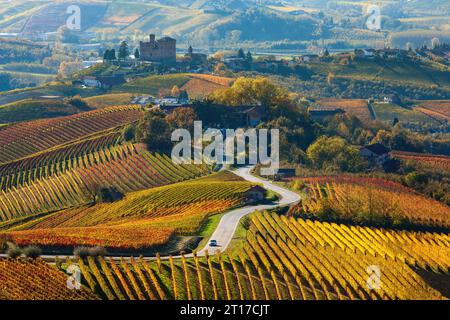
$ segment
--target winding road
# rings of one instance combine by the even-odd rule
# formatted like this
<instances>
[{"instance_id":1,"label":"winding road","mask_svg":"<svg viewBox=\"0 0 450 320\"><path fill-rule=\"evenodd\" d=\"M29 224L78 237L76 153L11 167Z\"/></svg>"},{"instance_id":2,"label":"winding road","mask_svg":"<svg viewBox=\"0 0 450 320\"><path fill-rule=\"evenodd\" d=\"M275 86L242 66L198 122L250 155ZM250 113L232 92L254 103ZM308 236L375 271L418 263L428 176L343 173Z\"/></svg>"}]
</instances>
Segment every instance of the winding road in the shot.
<instances>
[{"instance_id":1,"label":"winding road","mask_svg":"<svg viewBox=\"0 0 450 320\"><path fill-rule=\"evenodd\" d=\"M248 206L232 210L223 215L216 229L213 233L210 238L216 240L218 245L217 247L213 247L209 246L209 241L205 247L196 252L198 256L204 256L207 252L212 255L216 253L218 249L222 252L226 250L234 236L235 233L241 219L254 211L272 209L278 207L294 204L300 201L300 196L296 193L272 183L271 182L252 175L250 172L253 168L253 166L245 166L237 169L231 172L250 182L261 184L266 189L277 193L281 199L275 204L269 204ZM42 255L41 258L49 262L54 262L57 256L53 255ZM143 260L155 260L155 257L144 257ZM110 257L115 260L120 260L122 257ZM187 257L193 257L193 253L185 255ZM169 258L168 256L160 258L164 260ZM176 256L172 258L181 258L181 256ZM7 255L0 255L1 257Z\"/></svg>"},{"instance_id":2,"label":"winding road","mask_svg":"<svg viewBox=\"0 0 450 320\"><path fill-rule=\"evenodd\" d=\"M217 250L224 251L227 249L233 237L241 219L245 216L255 211L271 209L280 206L284 206L296 203L300 200L300 196L298 194L267 181L252 175L250 172L253 167L246 166L238 169L232 172L248 181L262 184L265 189L270 190L277 193L281 198L277 204L273 204L249 206L232 210L224 215L220 221L216 229L210 239L216 240L218 244L218 247L213 247L209 246L209 242L205 247L197 252L197 255L204 256L206 251L212 254Z\"/></svg>"}]
</instances>

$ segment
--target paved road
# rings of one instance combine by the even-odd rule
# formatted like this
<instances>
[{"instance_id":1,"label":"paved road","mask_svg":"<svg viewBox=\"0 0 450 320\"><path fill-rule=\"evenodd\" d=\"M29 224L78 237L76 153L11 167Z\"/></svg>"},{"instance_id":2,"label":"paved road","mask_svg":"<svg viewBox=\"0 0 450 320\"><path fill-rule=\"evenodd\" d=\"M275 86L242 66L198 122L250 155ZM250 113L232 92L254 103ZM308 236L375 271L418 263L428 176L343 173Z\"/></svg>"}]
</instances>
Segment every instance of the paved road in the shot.
<instances>
[{"instance_id":1,"label":"paved road","mask_svg":"<svg viewBox=\"0 0 450 320\"><path fill-rule=\"evenodd\" d=\"M248 181L262 184L266 190L270 190L277 193L281 198L277 203L272 204L249 206L232 210L223 215L216 229L210 239L216 240L218 244L218 247L210 247L209 243L202 249L197 252L197 256L204 256L207 250L210 255L215 254L217 250L225 251L229 245L233 237L241 219L245 216L257 210L265 210L296 203L300 200L300 196L298 194L274 184L269 181L256 177L250 174L252 167L249 166L238 169L232 172ZM51 262L55 260L56 256L47 255L43 255L42 258L47 261ZM144 257L144 260L154 260L154 257ZM115 260L120 260L122 257L111 257ZM187 254L186 257L192 257L192 254ZM168 259L168 257L161 257L161 259Z\"/></svg>"},{"instance_id":2,"label":"paved road","mask_svg":"<svg viewBox=\"0 0 450 320\"><path fill-rule=\"evenodd\" d=\"M281 198L277 204L259 205L245 207L233 210L225 214L222 218L210 239L216 240L218 244L218 247L210 247L209 244L199 251L198 252L198 256L203 256L206 250L212 254L216 252L216 250L225 251L229 245L233 237L241 219L245 216L257 210L264 210L274 208L278 206L283 206L295 203L299 201L300 197L298 194L257 177L250 174L251 167L244 167L232 172L248 181L263 184L264 188L277 193Z\"/></svg>"}]
</instances>

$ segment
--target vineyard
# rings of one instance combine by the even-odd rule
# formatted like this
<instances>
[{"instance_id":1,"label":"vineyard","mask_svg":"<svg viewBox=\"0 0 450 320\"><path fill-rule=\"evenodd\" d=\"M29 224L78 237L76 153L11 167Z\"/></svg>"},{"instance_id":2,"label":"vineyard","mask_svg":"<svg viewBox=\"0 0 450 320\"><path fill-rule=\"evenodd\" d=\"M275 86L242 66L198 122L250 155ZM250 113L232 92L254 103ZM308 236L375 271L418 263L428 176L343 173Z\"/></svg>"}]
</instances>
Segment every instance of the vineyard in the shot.
<instances>
[{"instance_id":1,"label":"vineyard","mask_svg":"<svg viewBox=\"0 0 450 320\"><path fill-rule=\"evenodd\" d=\"M445 171L450 171L450 157L446 156L433 155L429 154L421 154L409 152L404 152L397 151L393 152L393 157L406 161L410 161L414 163L418 163L427 167Z\"/></svg>"},{"instance_id":2,"label":"vineyard","mask_svg":"<svg viewBox=\"0 0 450 320\"><path fill-rule=\"evenodd\" d=\"M340 109L344 110L347 114L353 115L357 117L362 121L367 122L373 119L368 107L367 100L361 99L339 99L325 98L318 101L319 105L325 108Z\"/></svg>"},{"instance_id":3,"label":"vineyard","mask_svg":"<svg viewBox=\"0 0 450 320\"><path fill-rule=\"evenodd\" d=\"M449 250L450 242L448 235L427 233L418 233L341 225L333 223L322 223L265 213L256 213L252 215L247 239L242 250L220 255L200 257L175 259L147 261L135 259L116 261L104 258L79 260L85 283L103 299L133 300L186 299L192 300L219 299L223 300L238 299L322 300L327 299L443 299L442 295L430 286L414 270L420 268L438 275L448 275L450 262ZM370 289L367 284L369 266L379 266L382 277L379 287Z\"/></svg>"},{"instance_id":4,"label":"vineyard","mask_svg":"<svg viewBox=\"0 0 450 320\"><path fill-rule=\"evenodd\" d=\"M98 299L89 289L82 287L81 290L70 290L67 286L67 277L64 273L42 261L34 261L22 259L15 260L9 259L0 259L0 300L4 299L13 300L94 300Z\"/></svg>"},{"instance_id":5,"label":"vineyard","mask_svg":"<svg viewBox=\"0 0 450 320\"><path fill-rule=\"evenodd\" d=\"M446 100L437 100L435 101L429 101L421 102L414 107L414 109L423 113L439 121L449 122L450 118L450 101Z\"/></svg>"},{"instance_id":6,"label":"vineyard","mask_svg":"<svg viewBox=\"0 0 450 320\"><path fill-rule=\"evenodd\" d=\"M209 173L210 169L206 166L174 165L170 158L149 152L138 146L130 144L124 144L70 158L57 162L55 156L47 165L32 167L40 162L35 162L28 167L33 169L20 171L6 176L2 176L0 181L0 221L7 221L28 216L56 211L87 204L94 201L100 188L111 188L123 194L134 191L146 189L194 178Z\"/></svg>"},{"instance_id":7,"label":"vineyard","mask_svg":"<svg viewBox=\"0 0 450 320\"><path fill-rule=\"evenodd\" d=\"M402 184L388 180L380 178L372 177L364 177L353 175L340 174L338 175L314 176L303 177L301 178L295 178L287 179L287 181L291 181L295 183L297 181L307 185L322 185L327 183L348 184L364 186L369 186L389 190L395 191L395 190L404 192L409 193L415 193L414 190L404 186Z\"/></svg>"},{"instance_id":8,"label":"vineyard","mask_svg":"<svg viewBox=\"0 0 450 320\"><path fill-rule=\"evenodd\" d=\"M9 162L18 159L58 146L97 134L104 131L114 129L139 119L143 113L140 107L132 106L107 108L65 117L27 122L9 126L0 129L0 147L3 151L0 155L0 163Z\"/></svg>"},{"instance_id":9,"label":"vineyard","mask_svg":"<svg viewBox=\"0 0 450 320\"><path fill-rule=\"evenodd\" d=\"M433 227L450 227L450 208L442 203L408 191L405 192L404 188L380 188L379 186L363 185L329 181L324 179L308 185L308 191L309 197L290 210L290 214L311 215L318 218L346 220L370 225L393 226L398 226L406 224L416 224Z\"/></svg>"},{"instance_id":10,"label":"vineyard","mask_svg":"<svg viewBox=\"0 0 450 320\"><path fill-rule=\"evenodd\" d=\"M191 234L198 230L207 217L238 205L244 200L243 193L253 186L247 182L233 182L219 181L197 182L193 181L169 185L127 194L124 199L113 203L105 203L92 206L58 212L41 217L11 228L9 231L0 235L11 237L18 245L23 246L32 244L47 247L74 247L78 245L87 245L92 246L99 245L116 249L142 249L167 243L174 234Z\"/></svg>"}]
</instances>

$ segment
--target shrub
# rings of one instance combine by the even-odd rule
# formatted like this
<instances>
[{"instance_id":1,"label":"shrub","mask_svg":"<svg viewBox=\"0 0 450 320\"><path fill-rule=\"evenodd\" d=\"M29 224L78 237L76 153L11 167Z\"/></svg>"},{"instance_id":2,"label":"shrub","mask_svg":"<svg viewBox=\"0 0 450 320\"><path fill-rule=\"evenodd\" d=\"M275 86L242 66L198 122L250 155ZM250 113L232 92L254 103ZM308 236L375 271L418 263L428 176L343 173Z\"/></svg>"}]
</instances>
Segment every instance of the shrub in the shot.
<instances>
[{"instance_id":1,"label":"shrub","mask_svg":"<svg viewBox=\"0 0 450 320\"><path fill-rule=\"evenodd\" d=\"M42 253L42 251L39 247L35 246L29 246L23 249L23 251L24 255L29 258L33 259L37 259Z\"/></svg>"},{"instance_id":2,"label":"shrub","mask_svg":"<svg viewBox=\"0 0 450 320\"><path fill-rule=\"evenodd\" d=\"M107 250L103 247L99 246L93 247L87 247L81 246L83 247L78 247L74 249L74 256L84 259L90 256L93 257L99 257L107 255Z\"/></svg>"},{"instance_id":3,"label":"shrub","mask_svg":"<svg viewBox=\"0 0 450 320\"><path fill-rule=\"evenodd\" d=\"M84 259L88 257L90 252L90 248L88 247L76 247L73 252L74 256L78 257L82 259Z\"/></svg>"},{"instance_id":4,"label":"shrub","mask_svg":"<svg viewBox=\"0 0 450 320\"><path fill-rule=\"evenodd\" d=\"M8 236L1 236L0 239L0 254L6 253L9 247L9 243L13 243L11 238Z\"/></svg>"},{"instance_id":5,"label":"shrub","mask_svg":"<svg viewBox=\"0 0 450 320\"><path fill-rule=\"evenodd\" d=\"M95 257L99 257L104 256L108 254L107 250L103 247L99 246L95 246L97 247L90 248L89 251L90 256Z\"/></svg>"},{"instance_id":6,"label":"shrub","mask_svg":"<svg viewBox=\"0 0 450 320\"><path fill-rule=\"evenodd\" d=\"M6 252L7 256L14 259L20 257L22 253L22 251L19 247L12 243L8 242L8 248Z\"/></svg>"}]
</instances>

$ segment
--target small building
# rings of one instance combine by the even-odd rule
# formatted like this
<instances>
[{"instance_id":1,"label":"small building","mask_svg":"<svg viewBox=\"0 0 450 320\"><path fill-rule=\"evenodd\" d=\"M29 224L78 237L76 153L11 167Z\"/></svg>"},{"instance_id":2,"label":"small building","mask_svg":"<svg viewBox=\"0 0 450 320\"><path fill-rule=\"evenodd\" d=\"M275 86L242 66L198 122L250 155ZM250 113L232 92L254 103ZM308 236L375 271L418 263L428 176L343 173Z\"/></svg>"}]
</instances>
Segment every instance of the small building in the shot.
<instances>
[{"instance_id":1,"label":"small building","mask_svg":"<svg viewBox=\"0 0 450 320\"><path fill-rule=\"evenodd\" d=\"M121 75L115 75L113 76L84 76L81 81L81 83L87 87L101 88L106 89L110 89L114 86L123 84L126 82L125 78ZM76 85L80 83L80 81L74 81L72 82L75 86Z\"/></svg>"},{"instance_id":2,"label":"small building","mask_svg":"<svg viewBox=\"0 0 450 320\"><path fill-rule=\"evenodd\" d=\"M97 78L99 82L100 80L101 86L101 88L106 89L110 89L114 86L118 86L123 84L127 82L126 81L123 75L114 75L112 76L98 76Z\"/></svg>"},{"instance_id":3,"label":"small building","mask_svg":"<svg viewBox=\"0 0 450 320\"><path fill-rule=\"evenodd\" d=\"M200 65L204 65L207 63L208 57L206 54L199 53L195 53L191 45L190 47L189 45L188 52L185 56L185 58L189 59L192 66L193 65L197 66Z\"/></svg>"},{"instance_id":4,"label":"small building","mask_svg":"<svg viewBox=\"0 0 450 320\"><path fill-rule=\"evenodd\" d=\"M261 123L263 117L263 113L261 107L255 106L248 109L244 110L240 112L244 119L246 125L248 126L255 127Z\"/></svg>"},{"instance_id":5,"label":"small building","mask_svg":"<svg viewBox=\"0 0 450 320\"><path fill-rule=\"evenodd\" d=\"M364 58L374 57L376 52L376 50L374 49L355 49L355 55L358 57L366 57Z\"/></svg>"},{"instance_id":6,"label":"small building","mask_svg":"<svg viewBox=\"0 0 450 320\"><path fill-rule=\"evenodd\" d=\"M282 168L278 169L277 175L281 178L295 177L296 175L296 169L294 168Z\"/></svg>"},{"instance_id":7,"label":"small building","mask_svg":"<svg viewBox=\"0 0 450 320\"><path fill-rule=\"evenodd\" d=\"M259 105L251 105L233 106L221 105L219 104L214 106L227 110L223 116L225 122L228 126L232 126L233 128L254 127L258 126L263 120L265 116L265 112L263 107Z\"/></svg>"},{"instance_id":8,"label":"small building","mask_svg":"<svg viewBox=\"0 0 450 320\"><path fill-rule=\"evenodd\" d=\"M320 59L319 55L315 54L311 54L307 55L303 55L298 58L299 61L302 62L315 62L320 60Z\"/></svg>"},{"instance_id":9,"label":"small building","mask_svg":"<svg viewBox=\"0 0 450 320\"><path fill-rule=\"evenodd\" d=\"M246 201L249 203L254 203L262 201L266 198L267 190L262 187L258 185L256 185L254 186L244 193L245 198L246 196Z\"/></svg>"},{"instance_id":10,"label":"small building","mask_svg":"<svg viewBox=\"0 0 450 320\"><path fill-rule=\"evenodd\" d=\"M167 36L157 40L154 34L149 35L149 42L140 42L139 47L140 55L140 59L143 61L172 64L176 63L176 40Z\"/></svg>"},{"instance_id":11,"label":"small building","mask_svg":"<svg viewBox=\"0 0 450 320\"><path fill-rule=\"evenodd\" d=\"M82 78L82 82L85 86L89 87L93 87L100 88L101 86L101 82L96 78L98 77L92 76L85 76Z\"/></svg>"},{"instance_id":12,"label":"small building","mask_svg":"<svg viewBox=\"0 0 450 320\"><path fill-rule=\"evenodd\" d=\"M371 162L373 162L379 165L382 165L388 161L390 157L390 150L386 147L380 143L377 143L366 146L360 148L360 155L365 158L369 160Z\"/></svg>"},{"instance_id":13,"label":"small building","mask_svg":"<svg viewBox=\"0 0 450 320\"><path fill-rule=\"evenodd\" d=\"M386 104L400 104L401 102L401 100L397 95L393 94L386 94L388 95L384 95L383 98L382 102Z\"/></svg>"}]
</instances>

